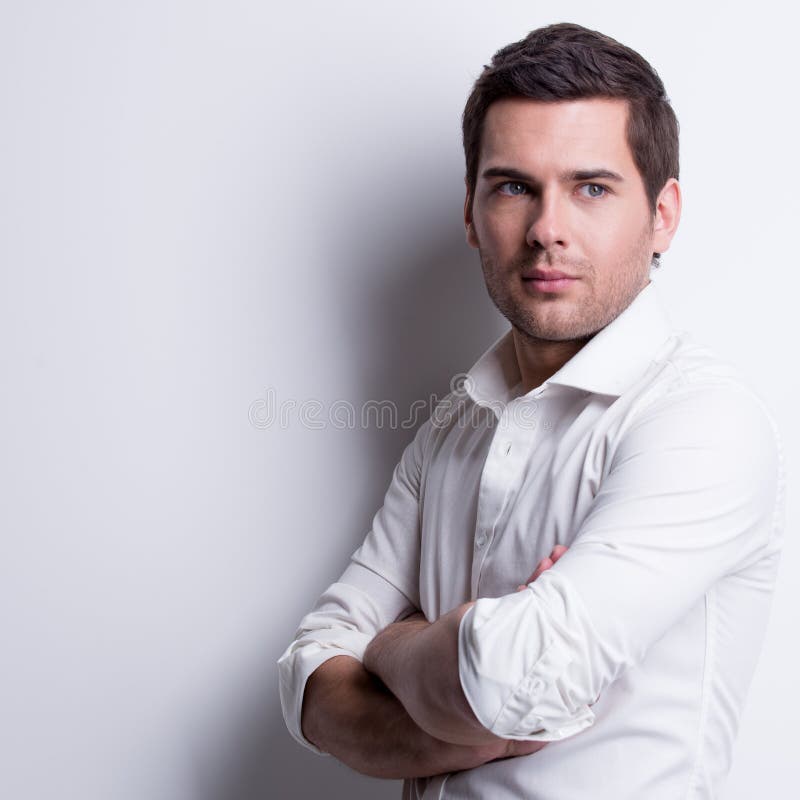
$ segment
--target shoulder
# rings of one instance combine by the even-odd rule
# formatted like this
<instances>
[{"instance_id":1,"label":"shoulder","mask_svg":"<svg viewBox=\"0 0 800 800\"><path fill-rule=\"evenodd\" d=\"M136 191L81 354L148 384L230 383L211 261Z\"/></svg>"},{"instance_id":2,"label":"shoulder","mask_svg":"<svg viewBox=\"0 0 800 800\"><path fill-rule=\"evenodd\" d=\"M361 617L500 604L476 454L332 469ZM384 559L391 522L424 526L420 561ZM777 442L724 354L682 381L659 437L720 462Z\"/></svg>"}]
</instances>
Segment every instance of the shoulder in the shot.
<instances>
[{"instance_id":1,"label":"shoulder","mask_svg":"<svg viewBox=\"0 0 800 800\"><path fill-rule=\"evenodd\" d=\"M648 373L627 398L621 398L623 407L621 427L627 434L645 428L657 428L660 421L675 435L685 434L742 433L749 431L780 446L780 435L774 418L759 390L735 364L704 344L697 342L687 331L677 331L655 357Z\"/></svg>"},{"instance_id":2,"label":"shoulder","mask_svg":"<svg viewBox=\"0 0 800 800\"><path fill-rule=\"evenodd\" d=\"M784 446L777 424L765 400L754 384L732 363L707 346L696 342L683 331L661 355L652 381L629 408L623 429L619 430L613 460L616 465L637 463L643 470L651 466L653 480L669 472L681 483L691 477L707 485L724 486L739 493L741 499L747 496L757 497L760 506L779 505L785 482Z\"/></svg>"}]
</instances>

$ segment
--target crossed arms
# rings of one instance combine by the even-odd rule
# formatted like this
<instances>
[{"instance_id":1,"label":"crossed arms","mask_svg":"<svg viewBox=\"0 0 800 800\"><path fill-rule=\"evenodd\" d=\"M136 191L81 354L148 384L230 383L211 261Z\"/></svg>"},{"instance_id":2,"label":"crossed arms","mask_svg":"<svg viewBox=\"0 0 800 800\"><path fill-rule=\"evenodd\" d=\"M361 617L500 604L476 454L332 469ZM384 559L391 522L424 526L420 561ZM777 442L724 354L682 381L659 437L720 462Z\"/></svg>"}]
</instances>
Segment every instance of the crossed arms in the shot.
<instances>
[{"instance_id":1,"label":"crossed arms","mask_svg":"<svg viewBox=\"0 0 800 800\"><path fill-rule=\"evenodd\" d=\"M490 733L476 719L464 695L458 676L458 627L462 616L473 604L463 604L431 624L419 613L385 627L367 646L362 663L348 656L337 656L323 663L308 679L302 713L302 732L314 745L361 773L384 778L413 778L472 768L493 760L534 753L545 746L546 742L508 740ZM568 549L558 545L549 557L543 558L527 582L532 583Z\"/></svg>"},{"instance_id":2,"label":"crossed arms","mask_svg":"<svg viewBox=\"0 0 800 800\"><path fill-rule=\"evenodd\" d=\"M716 582L759 561L772 537L777 492L779 454L771 424L750 395L737 388L708 383L698 387L688 386L656 401L636 419L615 447L609 468L564 557L522 591L461 605L432 624L418 618L392 624L420 606L412 581L419 572L419 552L410 533L418 520L421 466L426 453L424 432L406 449L372 529L342 578L303 621L296 639L280 660L283 710L294 736L366 773L388 777L416 777L475 766L495 758L534 752L546 743L573 735L594 723L591 707L606 686L644 658L648 648L689 611Z\"/></svg>"}]
</instances>

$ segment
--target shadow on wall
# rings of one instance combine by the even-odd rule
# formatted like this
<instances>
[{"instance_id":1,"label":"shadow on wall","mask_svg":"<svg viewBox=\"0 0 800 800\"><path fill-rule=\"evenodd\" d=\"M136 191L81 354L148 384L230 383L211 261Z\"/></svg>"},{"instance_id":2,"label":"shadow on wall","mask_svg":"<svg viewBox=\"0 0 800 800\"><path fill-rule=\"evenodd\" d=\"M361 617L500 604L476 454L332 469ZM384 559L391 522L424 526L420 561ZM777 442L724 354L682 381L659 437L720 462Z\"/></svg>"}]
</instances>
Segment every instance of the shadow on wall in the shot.
<instances>
[{"instance_id":1,"label":"shadow on wall","mask_svg":"<svg viewBox=\"0 0 800 800\"><path fill-rule=\"evenodd\" d=\"M353 221L342 240L348 243L358 242L358 269L349 273L354 285L346 294L348 324L344 354L358 367L359 397L371 400L390 400L398 407L398 418L409 417L414 404L425 401L425 411L413 415L413 427L391 429L371 424L368 436L370 465L376 475L385 476L385 488L402 451L441 398L449 392L452 377L467 370L508 326L487 295L478 253L467 245L463 219L463 162L434 146L405 152L381 175L374 175L374 186L392 188L374 196L360 192L355 197L365 196L358 207L348 207L348 218ZM370 521L377 508L368 509Z\"/></svg>"},{"instance_id":2,"label":"shadow on wall","mask_svg":"<svg viewBox=\"0 0 800 800\"><path fill-rule=\"evenodd\" d=\"M348 215L367 227L374 223L366 252L360 250L355 272L357 287L346 295L353 304L341 311L347 321L346 340L341 343L343 353L363 367L359 396L391 400L403 411L415 400L446 395L453 375L467 370L477 358L508 326L486 296L478 255L465 244L460 212L461 198L433 198L433 213L405 208L403 226L388 224L400 217L384 207L377 222L375 209ZM202 765L203 786L197 800L258 800L262 798L347 798L351 800L371 800L400 797L402 783L362 777L330 757L317 756L295 742L285 728L278 699L275 661L280 654L275 652L265 665L257 686L250 688L242 706L247 709L233 725L234 731L223 753L216 752L213 765ZM403 448L430 412L424 412L412 429L379 429L369 434L371 452L367 456L376 473L389 478ZM352 241L363 241L363 230L348 231ZM349 542L342 542L343 562L352 550ZM362 509L364 519L371 519L377 508Z\"/></svg>"}]
</instances>

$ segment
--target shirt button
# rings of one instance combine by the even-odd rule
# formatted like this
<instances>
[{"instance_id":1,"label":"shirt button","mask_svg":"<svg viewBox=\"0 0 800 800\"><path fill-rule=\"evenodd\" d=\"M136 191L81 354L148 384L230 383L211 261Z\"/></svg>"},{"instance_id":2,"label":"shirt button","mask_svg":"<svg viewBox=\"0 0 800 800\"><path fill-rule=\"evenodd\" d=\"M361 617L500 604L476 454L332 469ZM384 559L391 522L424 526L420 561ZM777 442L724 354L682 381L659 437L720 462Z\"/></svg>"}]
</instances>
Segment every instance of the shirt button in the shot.
<instances>
[{"instance_id":1,"label":"shirt button","mask_svg":"<svg viewBox=\"0 0 800 800\"><path fill-rule=\"evenodd\" d=\"M476 547L479 549L483 548L486 544L488 538L485 533L480 533L477 537L475 543Z\"/></svg>"}]
</instances>

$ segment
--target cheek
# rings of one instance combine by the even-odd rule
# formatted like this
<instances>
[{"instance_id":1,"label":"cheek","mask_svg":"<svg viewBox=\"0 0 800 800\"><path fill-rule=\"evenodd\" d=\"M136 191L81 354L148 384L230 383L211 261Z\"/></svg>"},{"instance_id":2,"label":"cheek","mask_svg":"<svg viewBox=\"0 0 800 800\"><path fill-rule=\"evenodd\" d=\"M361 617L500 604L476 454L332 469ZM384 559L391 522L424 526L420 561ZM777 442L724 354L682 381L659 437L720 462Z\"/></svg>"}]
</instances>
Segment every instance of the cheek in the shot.
<instances>
[{"instance_id":1,"label":"cheek","mask_svg":"<svg viewBox=\"0 0 800 800\"><path fill-rule=\"evenodd\" d=\"M486 249L494 252L505 253L515 252L525 246L527 230L524 221L517 216L509 214L498 214L481 220L476 229L482 245Z\"/></svg>"},{"instance_id":2,"label":"cheek","mask_svg":"<svg viewBox=\"0 0 800 800\"><path fill-rule=\"evenodd\" d=\"M576 232L577 237L582 241L589 253L602 263L616 262L631 249L631 244L639 239L641 228L641 221L628 216L614 215L608 215L593 221L592 225L587 225Z\"/></svg>"}]
</instances>

